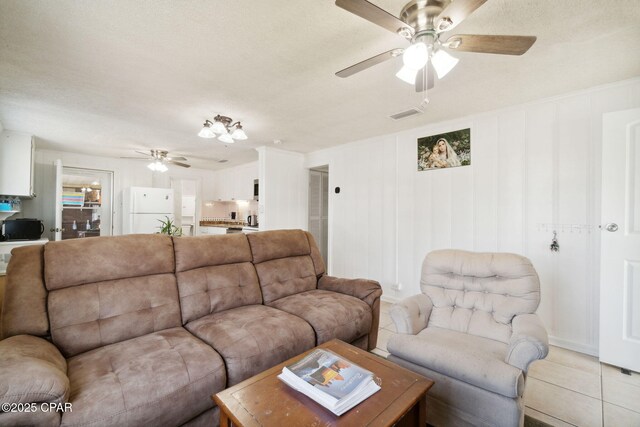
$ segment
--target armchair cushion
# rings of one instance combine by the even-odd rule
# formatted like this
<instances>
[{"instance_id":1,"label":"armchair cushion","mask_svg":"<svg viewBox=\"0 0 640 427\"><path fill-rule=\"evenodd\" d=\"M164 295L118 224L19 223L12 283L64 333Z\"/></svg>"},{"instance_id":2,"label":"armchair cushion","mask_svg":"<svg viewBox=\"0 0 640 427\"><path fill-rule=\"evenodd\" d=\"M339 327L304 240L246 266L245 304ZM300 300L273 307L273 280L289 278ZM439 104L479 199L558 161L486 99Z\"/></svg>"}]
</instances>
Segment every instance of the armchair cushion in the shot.
<instances>
[{"instance_id":1,"label":"armchair cushion","mask_svg":"<svg viewBox=\"0 0 640 427\"><path fill-rule=\"evenodd\" d=\"M530 363L536 360L545 358L548 353L548 335L539 317L534 314L526 314L514 317L512 324L513 332L508 348L505 360L508 363L521 369L526 373Z\"/></svg>"},{"instance_id":2,"label":"armchair cushion","mask_svg":"<svg viewBox=\"0 0 640 427\"><path fill-rule=\"evenodd\" d=\"M372 321L372 310L366 303L359 299L345 294L323 290L311 290L276 300L269 305L302 318L312 326L315 331L316 341L315 346L335 338L342 340L349 343L369 333Z\"/></svg>"},{"instance_id":3,"label":"armchair cushion","mask_svg":"<svg viewBox=\"0 0 640 427\"><path fill-rule=\"evenodd\" d=\"M67 376L67 363L56 347L44 339L26 335L17 335L0 342L0 402L5 403L36 403L41 402L62 403L66 402L70 391L69 380Z\"/></svg>"},{"instance_id":4,"label":"armchair cushion","mask_svg":"<svg viewBox=\"0 0 640 427\"><path fill-rule=\"evenodd\" d=\"M392 306L389 313L396 327L398 333L415 335L427 326L433 305L430 298L423 294L418 294L407 298Z\"/></svg>"},{"instance_id":5,"label":"armchair cushion","mask_svg":"<svg viewBox=\"0 0 640 427\"><path fill-rule=\"evenodd\" d=\"M396 334L390 339L387 346L390 353L410 362L486 390L511 398L521 397L524 389L524 378L521 370L504 362L507 345L501 342L456 331L430 326L416 335Z\"/></svg>"}]
</instances>

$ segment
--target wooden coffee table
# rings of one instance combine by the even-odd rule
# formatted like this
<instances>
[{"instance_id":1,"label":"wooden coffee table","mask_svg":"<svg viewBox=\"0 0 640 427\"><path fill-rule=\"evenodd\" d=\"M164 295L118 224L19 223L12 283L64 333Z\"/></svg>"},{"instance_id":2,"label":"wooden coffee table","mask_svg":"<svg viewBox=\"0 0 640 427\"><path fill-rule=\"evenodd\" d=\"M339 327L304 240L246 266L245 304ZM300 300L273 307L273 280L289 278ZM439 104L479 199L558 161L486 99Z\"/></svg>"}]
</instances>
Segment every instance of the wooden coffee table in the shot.
<instances>
[{"instance_id":1,"label":"wooden coffee table","mask_svg":"<svg viewBox=\"0 0 640 427\"><path fill-rule=\"evenodd\" d=\"M304 395L292 389L277 378L283 367L301 359L314 349L308 351L223 391L212 397L220 409L220 426L227 427L232 425L239 426L371 426L426 426L426 404L425 395L432 385L433 381L368 352L338 340L333 340L316 347L330 350L372 372L381 379L381 390L339 417Z\"/></svg>"}]
</instances>

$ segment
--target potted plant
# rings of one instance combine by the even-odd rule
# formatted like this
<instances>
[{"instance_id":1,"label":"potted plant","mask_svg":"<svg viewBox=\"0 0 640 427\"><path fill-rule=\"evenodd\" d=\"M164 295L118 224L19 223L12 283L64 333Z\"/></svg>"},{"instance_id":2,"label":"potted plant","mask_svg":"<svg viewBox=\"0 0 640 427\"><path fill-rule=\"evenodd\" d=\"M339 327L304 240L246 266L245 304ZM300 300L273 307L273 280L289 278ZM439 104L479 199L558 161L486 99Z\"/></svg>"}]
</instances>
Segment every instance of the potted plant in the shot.
<instances>
[{"instance_id":1,"label":"potted plant","mask_svg":"<svg viewBox=\"0 0 640 427\"><path fill-rule=\"evenodd\" d=\"M171 236L182 236L182 230L176 226L173 220L167 216L165 216L166 220L157 219L161 224L159 234L165 234Z\"/></svg>"}]
</instances>

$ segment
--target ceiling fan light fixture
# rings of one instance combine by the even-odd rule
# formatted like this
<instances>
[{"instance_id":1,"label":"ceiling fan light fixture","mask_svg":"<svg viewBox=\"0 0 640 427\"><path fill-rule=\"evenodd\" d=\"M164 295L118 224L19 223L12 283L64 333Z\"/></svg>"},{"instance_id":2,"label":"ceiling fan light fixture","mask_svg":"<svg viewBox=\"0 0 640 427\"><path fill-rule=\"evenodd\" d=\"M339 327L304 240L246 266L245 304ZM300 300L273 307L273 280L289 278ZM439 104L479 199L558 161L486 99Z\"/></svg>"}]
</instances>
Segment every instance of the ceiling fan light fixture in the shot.
<instances>
[{"instance_id":1,"label":"ceiling fan light fixture","mask_svg":"<svg viewBox=\"0 0 640 427\"><path fill-rule=\"evenodd\" d=\"M169 169L168 168L164 163L159 160L157 160L147 165L147 167L151 170L155 172L165 172Z\"/></svg>"},{"instance_id":2,"label":"ceiling fan light fixture","mask_svg":"<svg viewBox=\"0 0 640 427\"><path fill-rule=\"evenodd\" d=\"M208 121L204 123L203 127L198 134L199 137L210 139L208 138L215 138L216 135L211 128L211 124Z\"/></svg>"},{"instance_id":3,"label":"ceiling fan light fixture","mask_svg":"<svg viewBox=\"0 0 640 427\"><path fill-rule=\"evenodd\" d=\"M224 133L218 137L218 139L220 142L227 143L234 143L235 141L229 133Z\"/></svg>"},{"instance_id":4,"label":"ceiling fan light fixture","mask_svg":"<svg viewBox=\"0 0 640 427\"><path fill-rule=\"evenodd\" d=\"M403 60L404 66L412 69L417 71L422 68L427 64L429 56L428 51L427 45L422 42L418 42L413 44L406 49L403 54Z\"/></svg>"},{"instance_id":5,"label":"ceiling fan light fixture","mask_svg":"<svg viewBox=\"0 0 640 427\"><path fill-rule=\"evenodd\" d=\"M417 74L419 70L414 69L410 68L405 65L396 73L396 77L397 77L407 83L413 85L415 84Z\"/></svg>"},{"instance_id":6,"label":"ceiling fan light fixture","mask_svg":"<svg viewBox=\"0 0 640 427\"><path fill-rule=\"evenodd\" d=\"M452 56L445 51L441 49L435 53L431 59L434 69L435 69L439 79L441 79L447 75L457 64L459 61L459 59Z\"/></svg>"}]
</instances>

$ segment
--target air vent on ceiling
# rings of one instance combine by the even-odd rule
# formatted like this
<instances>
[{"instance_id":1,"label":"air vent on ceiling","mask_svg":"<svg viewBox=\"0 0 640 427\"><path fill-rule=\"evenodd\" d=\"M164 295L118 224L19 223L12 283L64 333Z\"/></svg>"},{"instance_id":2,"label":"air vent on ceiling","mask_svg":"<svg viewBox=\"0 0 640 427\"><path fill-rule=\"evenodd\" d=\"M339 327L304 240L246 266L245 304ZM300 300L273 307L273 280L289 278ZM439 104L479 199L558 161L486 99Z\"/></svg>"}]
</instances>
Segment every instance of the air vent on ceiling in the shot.
<instances>
[{"instance_id":1,"label":"air vent on ceiling","mask_svg":"<svg viewBox=\"0 0 640 427\"><path fill-rule=\"evenodd\" d=\"M423 113L423 110L414 107L414 108L391 115L389 117L394 120L398 120L414 115Z\"/></svg>"}]
</instances>

